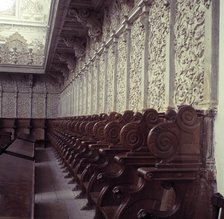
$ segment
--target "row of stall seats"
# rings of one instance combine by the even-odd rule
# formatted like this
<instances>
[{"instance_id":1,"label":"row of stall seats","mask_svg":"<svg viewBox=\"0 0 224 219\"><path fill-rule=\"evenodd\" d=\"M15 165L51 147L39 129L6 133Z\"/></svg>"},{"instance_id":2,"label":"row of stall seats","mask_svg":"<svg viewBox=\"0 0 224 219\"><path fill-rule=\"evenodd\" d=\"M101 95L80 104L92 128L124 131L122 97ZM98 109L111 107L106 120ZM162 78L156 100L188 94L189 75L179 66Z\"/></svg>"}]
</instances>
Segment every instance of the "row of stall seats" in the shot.
<instances>
[{"instance_id":1,"label":"row of stall seats","mask_svg":"<svg viewBox=\"0 0 224 219\"><path fill-rule=\"evenodd\" d=\"M35 138L40 140L44 140L45 136L45 131L47 124L46 125L47 121L46 119L41 119L19 118L0 118L0 133L2 132L6 132L11 133L12 140L21 134L25 134L34 136Z\"/></svg>"},{"instance_id":2,"label":"row of stall seats","mask_svg":"<svg viewBox=\"0 0 224 219\"><path fill-rule=\"evenodd\" d=\"M161 114L153 109L148 109L141 113L135 113L131 111L126 111L122 114L114 112L106 114L87 116L80 116L49 121L47 136L51 144L55 148L61 163L67 170L69 175L76 184L75 190L81 190L77 198L87 198L87 204L83 206L83 210L95 208L95 219L132 219L159 218L182 219L209 219L217 218L219 207L212 205L211 198L214 194L213 186L209 180L206 162L206 150L204 142L206 138L205 122L208 115L202 111L197 111L190 106L181 106L178 111L170 110Z\"/></svg>"}]
</instances>

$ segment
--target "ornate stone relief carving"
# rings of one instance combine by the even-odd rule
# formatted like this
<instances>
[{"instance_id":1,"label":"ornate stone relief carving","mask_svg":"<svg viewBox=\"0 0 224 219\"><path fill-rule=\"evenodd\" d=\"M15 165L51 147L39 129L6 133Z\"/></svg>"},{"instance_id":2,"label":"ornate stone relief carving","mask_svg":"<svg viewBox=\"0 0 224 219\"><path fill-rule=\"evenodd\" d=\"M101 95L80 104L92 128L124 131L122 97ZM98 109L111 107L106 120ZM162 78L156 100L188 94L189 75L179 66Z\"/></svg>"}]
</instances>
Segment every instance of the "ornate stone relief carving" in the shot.
<instances>
[{"instance_id":1,"label":"ornate stone relief carving","mask_svg":"<svg viewBox=\"0 0 224 219\"><path fill-rule=\"evenodd\" d=\"M125 85L125 64L127 59L126 52L126 44L123 40L123 35L121 35L118 40L118 64L117 79L117 93L114 95L117 95L117 109L115 109L119 112L123 112L125 109L125 92L126 94Z\"/></svg>"},{"instance_id":2,"label":"ornate stone relief carving","mask_svg":"<svg viewBox=\"0 0 224 219\"><path fill-rule=\"evenodd\" d=\"M177 0L177 9L175 29L175 48L176 52L175 65L176 70L175 85L175 102L177 105L184 104L192 104L196 105L203 102L203 93L205 88L204 85L204 68L205 32L205 12L210 4L210 1L205 0L193 1L181 0Z\"/></svg>"},{"instance_id":3,"label":"ornate stone relief carving","mask_svg":"<svg viewBox=\"0 0 224 219\"><path fill-rule=\"evenodd\" d=\"M94 60L94 62L92 66L92 83L91 81L92 85L92 100L93 104L92 109L92 113L96 113L97 109L97 97L98 99L97 94L97 60Z\"/></svg>"},{"instance_id":4,"label":"ornate stone relief carving","mask_svg":"<svg viewBox=\"0 0 224 219\"><path fill-rule=\"evenodd\" d=\"M99 15L99 13L92 11L88 9L70 9L68 12L69 16L76 17L77 20L83 25L88 28L88 33L90 38L94 39L98 37L102 34L101 23Z\"/></svg>"},{"instance_id":5,"label":"ornate stone relief carving","mask_svg":"<svg viewBox=\"0 0 224 219\"><path fill-rule=\"evenodd\" d=\"M133 24L132 26L131 33L131 56L130 77L130 91L126 92L130 92L129 97L130 97L129 102L129 108L134 110L141 109L142 107L141 103L142 97L142 93L141 89L142 83L142 78L141 74L143 66L142 57L142 52L144 49L144 32L140 29L141 27L141 22L139 17Z\"/></svg>"},{"instance_id":6,"label":"ornate stone relief carving","mask_svg":"<svg viewBox=\"0 0 224 219\"><path fill-rule=\"evenodd\" d=\"M114 63L114 56L113 51L111 46L109 49L108 47L108 61L107 78L107 99L106 108L108 112L114 111L113 110L113 97L114 93L113 86L113 79Z\"/></svg>"},{"instance_id":7,"label":"ornate stone relief carving","mask_svg":"<svg viewBox=\"0 0 224 219\"><path fill-rule=\"evenodd\" d=\"M149 16L150 26L150 30L151 34L149 39L149 72L148 97L148 105L158 110L164 110L165 104L165 75L167 70L166 67L166 45L170 42L167 42L167 37L169 30L169 23L170 9L168 5L164 4L164 0L159 0L153 2L151 6Z\"/></svg>"},{"instance_id":8,"label":"ornate stone relief carving","mask_svg":"<svg viewBox=\"0 0 224 219\"><path fill-rule=\"evenodd\" d=\"M86 44L84 40L80 38L74 37L72 38L63 38L64 42L65 42L66 46L73 48L75 52L75 56L78 58L81 58L85 56L85 49L86 51L85 44Z\"/></svg>"},{"instance_id":9,"label":"ornate stone relief carving","mask_svg":"<svg viewBox=\"0 0 224 219\"><path fill-rule=\"evenodd\" d=\"M68 78L69 72L69 70L67 66L63 64L55 64L54 67L55 70L61 72L63 76L64 80L63 81Z\"/></svg>"},{"instance_id":10,"label":"ornate stone relief carving","mask_svg":"<svg viewBox=\"0 0 224 219\"><path fill-rule=\"evenodd\" d=\"M73 71L75 69L76 65L76 63L74 55L68 54L58 54L58 57L61 62L66 63L69 71Z\"/></svg>"},{"instance_id":11,"label":"ornate stone relief carving","mask_svg":"<svg viewBox=\"0 0 224 219\"><path fill-rule=\"evenodd\" d=\"M0 64L10 64L31 65L42 65L43 63L43 44L42 44L37 40L35 41L37 45L32 44L28 44L26 39L20 34L18 32L14 32L10 37L9 36L1 46L0 44Z\"/></svg>"},{"instance_id":12,"label":"ornate stone relief carving","mask_svg":"<svg viewBox=\"0 0 224 219\"><path fill-rule=\"evenodd\" d=\"M103 112L104 110L104 62L105 64L104 60L103 55L101 55L99 61L99 92L98 96L99 100L99 113Z\"/></svg>"}]
</instances>

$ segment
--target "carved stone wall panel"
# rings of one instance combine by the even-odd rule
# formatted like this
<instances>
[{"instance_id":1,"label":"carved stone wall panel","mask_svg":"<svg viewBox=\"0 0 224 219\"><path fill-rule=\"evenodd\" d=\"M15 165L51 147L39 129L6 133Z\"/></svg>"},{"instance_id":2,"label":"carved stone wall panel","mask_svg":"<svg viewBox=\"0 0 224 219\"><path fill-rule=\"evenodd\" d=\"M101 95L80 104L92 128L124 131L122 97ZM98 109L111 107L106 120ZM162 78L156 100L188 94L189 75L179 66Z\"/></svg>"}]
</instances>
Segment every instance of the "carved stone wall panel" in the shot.
<instances>
[{"instance_id":1,"label":"carved stone wall panel","mask_svg":"<svg viewBox=\"0 0 224 219\"><path fill-rule=\"evenodd\" d=\"M99 100L99 112L97 113L101 113L104 112L104 77L105 79L104 72L104 59L103 55L101 55L99 61L99 92L98 96Z\"/></svg>"},{"instance_id":2,"label":"carved stone wall panel","mask_svg":"<svg viewBox=\"0 0 224 219\"><path fill-rule=\"evenodd\" d=\"M126 92L130 92L129 97L130 97L129 102L129 108L132 109L136 110L140 110L143 108L142 103L142 88L141 90L142 82L142 69L143 67L142 52L144 49L144 33L141 28L141 23L140 19L138 19L133 23L131 31L131 55L130 78L129 76L130 84L130 91Z\"/></svg>"},{"instance_id":3,"label":"carved stone wall panel","mask_svg":"<svg viewBox=\"0 0 224 219\"><path fill-rule=\"evenodd\" d=\"M16 82L12 76L10 75L2 75L0 78L2 85L2 90L6 92L17 92L17 86Z\"/></svg>"},{"instance_id":4,"label":"carved stone wall panel","mask_svg":"<svg viewBox=\"0 0 224 219\"><path fill-rule=\"evenodd\" d=\"M190 104L197 105L203 102L203 95L205 87L204 86L204 67L205 61L204 57L205 45L205 12L207 9L209 1L200 0L196 1L181 0L177 0L177 8L175 30L175 66L176 70L175 81L175 94L174 96L176 105L185 104Z\"/></svg>"},{"instance_id":5,"label":"carved stone wall panel","mask_svg":"<svg viewBox=\"0 0 224 219\"><path fill-rule=\"evenodd\" d=\"M113 0L108 7L105 8L104 13L104 22L102 28L103 32L102 39L105 42L112 33L112 31L117 29L121 24L124 18L124 15L127 15L130 11L131 10L133 5L126 4L121 1L123 0Z\"/></svg>"},{"instance_id":6,"label":"carved stone wall panel","mask_svg":"<svg viewBox=\"0 0 224 219\"><path fill-rule=\"evenodd\" d=\"M2 117L9 118L15 118L16 116L16 98L17 94L15 93L9 93L3 92L2 103Z\"/></svg>"},{"instance_id":7,"label":"carved stone wall panel","mask_svg":"<svg viewBox=\"0 0 224 219\"><path fill-rule=\"evenodd\" d=\"M58 104L59 98L58 94L47 94L47 118L56 118L58 115Z\"/></svg>"},{"instance_id":8,"label":"carved stone wall panel","mask_svg":"<svg viewBox=\"0 0 224 219\"><path fill-rule=\"evenodd\" d=\"M114 93L113 86L113 79L114 63L114 55L112 49L112 47L111 46L108 50L108 61L107 78L107 99L106 108L107 112L109 112L113 111L113 97Z\"/></svg>"},{"instance_id":9,"label":"carved stone wall panel","mask_svg":"<svg viewBox=\"0 0 224 219\"><path fill-rule=\"evenodd\" d=\"M59 84L53 81L54 80L49 80L47 77L45 80L46 85L46 89L48 93L55 93L59 94L60 88Z\"/></svg>"},{"instance_id":10,"label":"carved stone wall panel","mask_svg":"<svg viewBox=\"0 0 224 219\"><path fill-rule=\"evenodd\" d=\"M35 118L45 118L46 114L45 116L46 102L46 94L37 93L33 93L32 104L32 117Z\"/></svg>"},{"instance_id":11,"label":"carved stone wall panel","mask_svg":"<svg viewBox=\"0 0 224 219\"><path fill-rule=\"evenodd\" d=\"M123 112L125 109L125 98L126 94L125 83L125 64L127 60L126 51L126 44L123 39L124 39L123 33L119 38L118 41L118 61L117 76L117 93L115 94L117 97L117 107L116 111L121 112Z\"/></svg>"},{"instance_id":12,"label":"carved stone wall panel","mask_svg":"<svg viewBox=\"0 0 224 219\"><path fill-rule=\"evenodd\" d=\"M167 56L166 57L167 49L167 45L169 42L167 37L169 32L170 12L170 7L165 5L163 0L158 0L153 2L152 6L150 7L149 20L150 24L149 51L149 76L147 105L160 111L164 110L166 108L165 103L165 76L167 69L166 70Z\"/></svg>"},{"instance_id":13,"label":"carved stone wall panel","mask_svg":"<svg viewBox=\"0 0 224 219\"><path fill-rule=\"evenodd\" d=\"M31 118L31 93L18 93L18 103L17 108L18 106L17 111L17 117L22 118Z\"/></svg>"}]
</instances>

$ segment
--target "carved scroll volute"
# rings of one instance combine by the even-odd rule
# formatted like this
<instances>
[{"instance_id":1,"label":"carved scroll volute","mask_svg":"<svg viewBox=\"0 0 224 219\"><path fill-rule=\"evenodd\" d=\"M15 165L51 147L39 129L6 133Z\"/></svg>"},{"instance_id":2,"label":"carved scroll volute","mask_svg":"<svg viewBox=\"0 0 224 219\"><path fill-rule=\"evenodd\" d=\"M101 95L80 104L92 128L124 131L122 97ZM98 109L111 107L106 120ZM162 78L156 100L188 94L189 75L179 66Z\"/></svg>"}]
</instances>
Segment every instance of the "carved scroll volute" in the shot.
<instances>
[{"instance_id":1,"label":"carved scroll volute","mask_svg":"<svg viewBox=\"0 0 224 219\"><path fill-rule=\"evenodd\" d=\"M70 10L69 11L69 15L72 16L76 17L77 21L81 23L84 26L88 28L88 31L89 37L94 39L100 36L102 33L101 23L99 19L98 18L98 14L100 14L95 12L87 9L72 9Z\"/></svg>"},{"instance_id":2,"label":"carved scroll volute","mask_svg":"<svg viewBox=\"0 0 224 219\"><path fill-rule=\"evenodd\" d=\"M100 121L95 124L93 128L93 131L94 135L98 140L103 141L105 140L104 130L105 126L107 123L107 122L105 119L104 121Z\"/></svg>"},{"instance_id":3,"label":"carved scroll volute","mask_svg":"<svg viewBox=\"0 0 224 219\"><path fill-rule=\"evenodd\" d=\"M86 121L85 121L81 123L79 127L80 133L83 133L81 134L86 135L86 126L88 122Z\"/></svg>"},{"instance_id":4,"label":"carved scroll volute","mask_svg":"<svg viewBox=\"0 0 224 219\"><path fill-rule=\"evenodd\" d=\"M133 117L133 121L140 121L141 120L143 116L142 113L138 112L136 112Z\"/></svg>"},{"instance_id":5,"label":"carved scroll volute","mask_svg":"<svg viewBox=\"0 0 224 219\"><path fill-rule=\"evenodd\" d=\"M72 121L70 119L67 124L67 130L70 131L71 131Z\"/></svg>"},{"instance_id":6,"label":"carved scroll volute","mask_svg":"<svg viewBox=\"0 0 224 219\"><path fill-rule=\"evenodd\" d=\"M122 126L121 125L118 121L113 121L109 122L105 127L104 130L105 140L109 143L113 144L117 144L120 140L120 131Z\"/></svg>"},{"instance_id":7,"label":"carved scroll volute","mask_svg":"<svg viewBox=\"0 0 224 219\"><path fill-rule=\"evenodd\" d=\"M120 120L120 118L123 116L119 113L115 112L111 112L109 115L109 121Z\"/></svg>"},{"instance_id":8,"label":"carved scroll volute","mask_svg":"<svg viewBox=\"0 0 224 219\"><path fill-rule=\"evenodd\" d=\"M174 122L165 122L167 123L162 123L155 126L149 133L147 139L147 145L149 150L155 157L160 159L163 160L172 160L178 151L179 141L179 137L180 133L178 128Z\"/></svg>"},{"instance_id":9,"label":"carved scroll volute","mask_svg":"<svg viewBox=\"0 0 224 219\"><path fill-rule=\"evenodd\" d=\"M71 124L71 132L74 132L75 127L76 123L76 119L74 119Z\"/></svg>"},{"instance_id":10,"label":"carved scroll volute","mask_svg":"<svg viewBox=\"0 0 224 219\"><path fill-rule=\"evenodd\" d=\"M101 113L99 117L100 117L100 120L103 120L108 119L108 115L105 113Z\"/></svg>"},{"instance_id":11,"label":"carved scroll volute","mask_svg":"<svg viewBox=\"0 0 224 219\"><path fill-rule=\"evenodd\" d=\"M129 110L126 110L123 114L120 120L120 124L123 125L133 120L134 112Z\"/></svg>"},{"instance_id":12,"label":"carved scroll volute","mask_svg":"<svg viewBox=\"0 0 224 219\"><path fill-rule=\"evenodd\" d=\"M85 56L85 41L81 40L83 39L75 38L63 38L63 40L66 45L67 46L74 49L75 53L75 55L77 58L81 58Z\"/></svg>"},{"instance_id":13,"label":"carved scroll volute","mask_svg":"<svg viewBox=\"0 0 224 219\"><path fill-rule=\"evenodd\" d=\"M141 131L140 127L140 123L138 122L132 122L127 124L121 129L120 136L120 140L123 146L129 148L131 149L129 150L135 151L140 150L144 145L144 137L145 139L144 133Z\"/></svg>"},{"instance_id":14,"label":"carved scroll volute","mask_svg":"<svg viewBox=\"0 0 224 219\"><path fill-rule=\"evenodd\" d=\"M85 130L88 136L94 137L94 135L93 128L96 122L94 121L90 121L92 122L88 122L85 127Z\"/></svg>"},{"instance_id":15,"label":"carved scroll volute","mask_svg":"<svg viewBox=\"0 0 224 219\"><path fill-rule=\"evenodd\" d=\"M198 118L197 113L192 106L181 106L178 111L177 116L177 123L179 127L183 130L187 132L189 131L190 132L194 129L198 127L199 127L200 123Z\"/></svg>"},{"instance_id":16,"label":"carved scroll volute","mask_svg":"<svg viewBox=\"0 0 224 219\"><path fill-rule=\"evenodd\" d=\"M145 126L148 131L159 122L159 116L158 112L154 109L148 109L144 111L143 116L141 122L141 126Z\"/></svg>"},{"instance_id":17,"label":"carved scroll volute","mask_svg":"<svg viewBox=\"0 0 224 219\"><path fill-rule=\"evenodd\" d=\"M177 115L176 111L172 109L168 109L165 113L165 119L171 121L177 120L176 119L176 115Z\"/></svg>"}]
</instances>

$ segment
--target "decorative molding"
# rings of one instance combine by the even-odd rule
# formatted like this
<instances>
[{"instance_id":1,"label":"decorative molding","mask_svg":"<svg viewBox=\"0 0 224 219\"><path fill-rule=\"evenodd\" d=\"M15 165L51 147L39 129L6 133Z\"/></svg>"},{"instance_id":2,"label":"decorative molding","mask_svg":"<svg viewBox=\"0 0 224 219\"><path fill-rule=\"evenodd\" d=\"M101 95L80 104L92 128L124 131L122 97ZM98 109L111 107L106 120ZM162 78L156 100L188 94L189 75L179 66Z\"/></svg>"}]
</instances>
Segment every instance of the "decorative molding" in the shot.
<instances>
[{"instance_id":1,"label":"decorative molding","mask_svg":"<svg viewBox=\"0 0 224 219\"><path fill-rule=\"evenodd\" d=\"M99 37L102 33L101 22L99 16L100 13L98 12L87 9L70 9L68 12L69 16L74 17L76 18L78 22L79 22L88 29L88 34L90 38L95 39Z\"/></svg>"},{"instance_id":2,"label":"decorative molding","mask_svg":"<svg viewBox=\"0 0 224 219\"><path fill-rule=\"evenodd\" d=\"M71 38L65 38L63 37L64 42L66 45L67 46L74 49L75 53L75 55L77 58L81 58L85 56L86 50L85 44L86 44L85 40L84 39L75 37Z\"/></svg>"},{"instance_id":3,"label":"decorative molding","mask_svg":"<svg viewBox=\"0 0 224 219\"><path fill-rule=\"evenodd\" d=\"M74 70L76 66L76 61L74 55L69 54L65 53L61 54L57 54L58 57L60 61L67 64L67 67L69 71L74 71ZM68 74L67 77L65 78L68 78Z\"/></svg>"}]
</instances>

